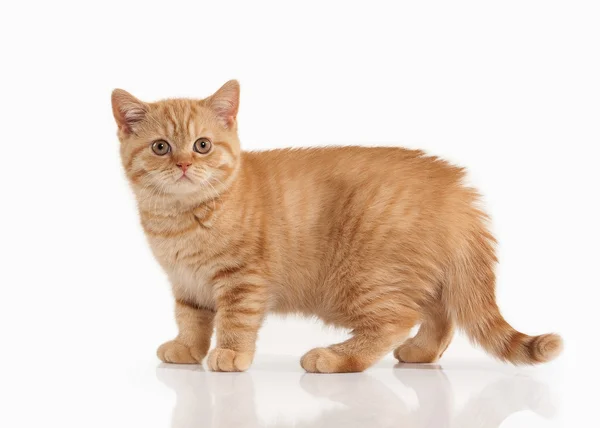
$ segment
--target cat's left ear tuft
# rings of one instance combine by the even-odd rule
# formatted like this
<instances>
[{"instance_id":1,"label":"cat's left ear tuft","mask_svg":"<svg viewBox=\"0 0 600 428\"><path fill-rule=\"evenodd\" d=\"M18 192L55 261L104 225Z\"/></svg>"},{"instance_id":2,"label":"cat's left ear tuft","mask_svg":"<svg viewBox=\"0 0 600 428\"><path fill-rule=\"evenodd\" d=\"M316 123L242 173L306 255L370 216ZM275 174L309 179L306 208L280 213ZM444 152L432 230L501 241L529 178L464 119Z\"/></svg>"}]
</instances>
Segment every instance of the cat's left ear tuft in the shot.
<instances>
[{"instance_id":1,"label":"cat's left ear tuft","mask_svg":"<svg viewBox=\"0 0 600 428\"><path fill-rule=\"evenodd\" d=\"M111 96L113 114L118 126L120 130L126 134L132 134L136 124L143 120L148 110L147 104L141 101L126 91L121 89L115 89L112 93L112 98Z\"/></svg>"},{"instance_id":2,"label":"cat's left ear tuft","mask_svg":"<svg viewBox=\"0 0 600 428\"><path fill-rule=\"evenodd\" d=\"M207 104L217 115L222 124L227 128L230 128L235 122L239 106L240 86L237 80L230 80L223 85L218 91L207 99Z\"/></svg>"}]
</instances>

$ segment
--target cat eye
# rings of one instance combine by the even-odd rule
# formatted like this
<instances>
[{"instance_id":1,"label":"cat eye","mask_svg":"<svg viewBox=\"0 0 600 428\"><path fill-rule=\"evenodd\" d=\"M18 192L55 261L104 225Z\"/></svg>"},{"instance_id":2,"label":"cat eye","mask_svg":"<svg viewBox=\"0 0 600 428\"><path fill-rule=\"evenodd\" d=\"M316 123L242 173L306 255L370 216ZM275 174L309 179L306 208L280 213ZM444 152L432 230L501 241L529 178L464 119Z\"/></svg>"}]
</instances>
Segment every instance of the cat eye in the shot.
<instances>
[{"instance_id":1,"label":"cat eye","mask_svg":"<svg viewBox=\"0 0 600 428\"><path fill-rule=\"evenodd\" d=\"M206 138L199 138L194 144L194 151L195 151L201 154L207 154L212 148L212 143Z\"/></svg>"},{"instance_id":2,"label":"cat eye","mask_svg":"<svg viewBox=\"0 0 600 428\"><path fill-rule=\"evenodd\" d=\"M161 156L165 155L170 152L171 149L170 144L163 140L158 140L154 142L153 141L152 148L153 152L157 155Z\"/></svg>"}]
</instances>

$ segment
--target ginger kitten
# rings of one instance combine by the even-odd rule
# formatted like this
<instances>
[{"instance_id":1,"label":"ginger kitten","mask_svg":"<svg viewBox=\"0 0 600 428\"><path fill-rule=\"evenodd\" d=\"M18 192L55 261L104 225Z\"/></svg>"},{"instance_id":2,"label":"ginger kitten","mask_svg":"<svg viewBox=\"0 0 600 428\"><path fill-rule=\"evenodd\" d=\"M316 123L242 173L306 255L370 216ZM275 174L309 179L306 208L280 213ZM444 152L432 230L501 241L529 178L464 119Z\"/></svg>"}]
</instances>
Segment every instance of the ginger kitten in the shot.
<instances>
[{"instance_id":1,"label":"ginger kitten","mask_svg":"<svg viewBox=\"0 0 600 428\"><path fill-rule=\"evenodd\" d=\"M514 330L502 317L495 301L495 240L486 227L487 216L477 206L478 192L463 185L464 170L420 151L392 148L345 147L241 152L237 131L239 84L231 80L205 100L173 99L146 104L119 88L112 93L112 106L118 129L123 166L137 198L141 222L154 255L171 280L179 335L157 349L160 360L173 363L200 363L207 354L209 369L219 371L246 371L253 359L258 331L267 312L314 314L326 323L352 330L352 337L345 342L308 351L300 361L305 371L326 373L363 371L395 347L394 356L403 362L426 363L438 360L450 343L456 325L494 357L516 364L531 364L549 361L561 353L562 339L556 334L529 336ZM213 330L217 333L217 347L208 353ZM413 325L421 323L417 336L407 339Z\"/></svg>"}]
</instances>

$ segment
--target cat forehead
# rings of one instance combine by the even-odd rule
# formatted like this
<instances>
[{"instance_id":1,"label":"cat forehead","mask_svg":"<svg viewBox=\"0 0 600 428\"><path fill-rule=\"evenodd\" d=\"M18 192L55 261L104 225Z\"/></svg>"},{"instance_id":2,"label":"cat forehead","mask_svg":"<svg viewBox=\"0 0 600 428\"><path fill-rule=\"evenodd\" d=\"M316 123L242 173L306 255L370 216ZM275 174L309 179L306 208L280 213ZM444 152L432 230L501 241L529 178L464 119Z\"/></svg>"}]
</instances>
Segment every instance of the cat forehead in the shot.
<instances>
[{"instance_id":1,"label":"cat forehead","mask_svg":"<svg viewBox=\"0 0 600 428\"><path fill-rule=\"evenodd\" d=\"M150 113L156 118L163 118L166 120L184 121L190 118L202 118L210 115L210 109L206 106L202 100L178 98L179 99L169 99L160 101L150 104Z\"/></svg>"},{"instance_id":2,"label":"cat forehead","mask_svg":"<svg viewBox=\"0 0 600 428\"><path fill-rule=\"evenodd\" d=\"M205 106L201 100L181 99L170 99L151 104L146 120L146 125L154 131L173 136L194 135L201 129L211 128L215 127L217 123L213 114L209 108Z\"/></svg>"}]
</instances>

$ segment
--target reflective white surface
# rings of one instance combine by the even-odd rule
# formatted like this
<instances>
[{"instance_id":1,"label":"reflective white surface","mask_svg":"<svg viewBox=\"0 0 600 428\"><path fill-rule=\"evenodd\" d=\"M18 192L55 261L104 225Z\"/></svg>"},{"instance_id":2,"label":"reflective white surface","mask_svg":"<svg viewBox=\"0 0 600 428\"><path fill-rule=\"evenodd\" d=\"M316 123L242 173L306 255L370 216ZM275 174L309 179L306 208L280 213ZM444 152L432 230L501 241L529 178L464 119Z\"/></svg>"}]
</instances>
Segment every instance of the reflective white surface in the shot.
<instances>
[{"instance_id":1,"label":"reflective white surface","mask_svg":"<svg viewBox=\"0 0 600 428\"><path fill-rule=\"evenodd\" d=\"M69 354L58 360L41 361L26 368L16 365L0 366L1 427L24 427L47 426L73 427L248 428L262 427L369 428L389 427L468 428L545 428L594 426L595 406L587 404L574 411L571 401L592 402L594 395L580 386L563 382L563 375L575 375L593 389L596 384L591 378L566 366L564 359L541 367L517 368L486 359L442 359L439 365L395 364L392 358L386 358L364 373L323 375L303 373L296 356L259 354L250 370L244 373L212 373L199 366L167 365L150 358L144 360L117 363L109 358L85 361L85 355Z\"/></svg>"},{"instance_id":2,"label":"reflective white surface","mask_svg":"<svg viewBox=\"0 0 600 428\"><path fill-rule=\"evenodd\" d=\"M555 427L560 426L559 401L552 386L556 373L547 370L541 378L523 370L491 363L425 365L395 364L386 360L365 373L326 375L302 373L293 357L258 357L253 369L246 373L211 373L198 366L160 365L156 368L156 378L161 385L173 391L176 397L170 420L171 428L194 427L390 427Z\"/></svg>"}]
</instances>

